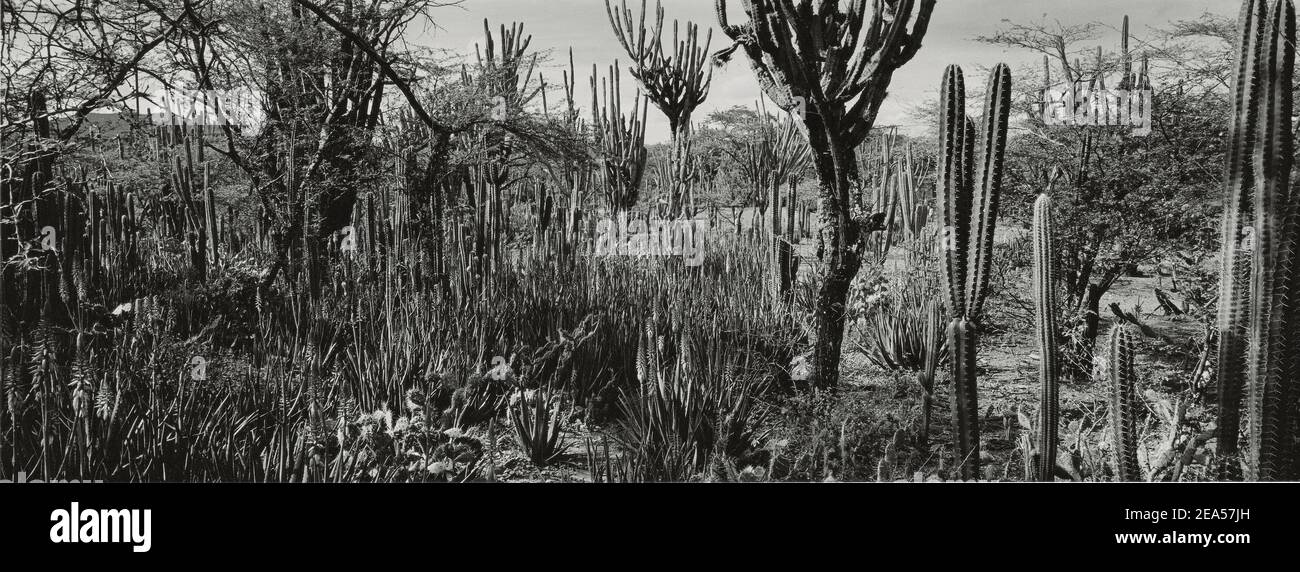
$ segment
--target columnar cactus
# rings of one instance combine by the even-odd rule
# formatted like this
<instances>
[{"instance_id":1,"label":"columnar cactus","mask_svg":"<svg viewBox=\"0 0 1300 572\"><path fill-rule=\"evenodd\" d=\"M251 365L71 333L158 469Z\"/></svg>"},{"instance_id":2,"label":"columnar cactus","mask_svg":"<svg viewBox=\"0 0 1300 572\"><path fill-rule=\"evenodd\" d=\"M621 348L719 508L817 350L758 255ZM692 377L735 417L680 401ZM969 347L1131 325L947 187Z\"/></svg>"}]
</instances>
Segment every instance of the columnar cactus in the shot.
<instances>
[{"instance_id":1,"label":"columnar cactus","mask_svg":"<svg viewBox=\"0 0 1300 572\"><path fill-rule=\"evenodd\" d=\"M1138 463L1137 450L1137 431L1136 416L1138 409L1136 394L1136 376L1134 368L1134 349L1136 336L1133 332L1134 326L1120 322L1113 327L1110 337L1108 356L1108 367L1110 387L1110 411L1116 479L1122 481L1143 481Z\"/></svg>"},{"instance_id":2,"label":"columnar cactus","mask_svg":"<svg viewBox=\"0 0 1300 572\"><path fill-rule=\"evenodd\" d=\"M1056 280L1055 247L1053 237L1054 228L1051 210L1052 202L1050 194L1043 193L1035 202L1033 213L1033 275L1032 286L1036 311L1036 329L1039 351L1040 404L1037 431L1038 443L1036 459L1036 473L1039 480L1052 482L1056 463L1059 423L1058 394L1058 358L1056 312Z\"/></svg>"},{"instance_id":3,"label":"columnar cactus","mask_svg":"<svg viewBox=\"0 0 1300 572\"><path fill-rule=\"evenodd\" d=\"M216 210L217 204L214 199L212 185L210 184L209 167L205 164L203 168L203 178L202 199L204 207L204 241L206 248L206 261L215 268L220 268L219 241L219 235L217 231L217 219Z\"/></svg>"},{"instance_id":4,"label":"columnar cactus","mask_svg":"<svg viewBox=\"0 0 1300 572\"><path fill-rule=\"evenodd\" d=\"M960 67L950 65L945 72L941 92L939 180L940 199L938 203L943 229L942 237L945 259L941 265L944 283L948 292L949 340L952 353L953 400L955 453L962 478L969 479L979 475L979 437L976 375L977 323L987 291L999 195L1001 187L1011 99L1011 78L1009 66L1000 63L990 74L978 148L975 123L966 115L964 78Z\"/></svg>"},{"instance_id":5,"label":"columnar cactus","mask_svg":"<svg viewBox=\"0 0 1300 572\"><path fill-rule=\"evenodd\" d=\"M1289 298L1291 290L1300 288L1300 272L1293 272L1300 234L1296 232L1294 214L1300 206L1300 194L1289 191L1293 150L1291 90L1296 36L1294 8L1290 0L1276 0L1270 8L1264 0L1245 0L1241 14L1238 74L1234 84L1234 104L1227 155L1224 223L1222 227L1221 284L1219 307L1219 451L1223 459L1221 477L1236 477L1241 398L1244 387L1248 402L1247 465L1252 479L1284 479L1295 475L1292 418L1294 410L1297 332L1300 307ZM1250 258L1251 279L1248 285L1237 271L1245 258Z\"/></svg>"}]
</instances>

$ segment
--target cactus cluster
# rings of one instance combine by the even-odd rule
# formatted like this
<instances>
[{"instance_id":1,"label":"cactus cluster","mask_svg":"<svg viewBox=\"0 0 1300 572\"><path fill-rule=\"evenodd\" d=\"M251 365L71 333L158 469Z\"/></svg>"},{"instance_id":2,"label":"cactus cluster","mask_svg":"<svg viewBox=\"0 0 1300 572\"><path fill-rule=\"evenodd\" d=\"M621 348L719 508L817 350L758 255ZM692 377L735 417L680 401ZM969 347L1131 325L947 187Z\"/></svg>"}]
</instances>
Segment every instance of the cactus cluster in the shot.
<instances>
[{"instance_id":1,"label":"cactus cluster","mask_svg":"<svg viewBox=\"0 0 1300 572\"><path fill-rule=\"evenodd\" d=\"M796 219L796 199L798 182L798 178L790 178L788 182L788 194L783 206L779 185L774 184L768 206L768 212L770 219L770 235L771 271L770 286L777 299L789 304L793 299L793 287L796 281L799 262L795 249L800 242ZM786 218L783 231L782 218Z\"/></svg>"},{"instance_id":2,"label":"cactus cluster","mask_svg":"<svg viewBox=\"0 0 1300 572\"><path fill-rule=\"evenodd\" d=\"M866 252L871 259L882 262L895 244L909 243L922 237L922 232L928 223L932 210L929 196L922 196L923 180L933 167L929 160L917 157L910 142L900 144L897 129L891 129L875 139L860 159L862 171L868 175L858 187L855 198L858 208L863 212L885 213L886 230L868 238Z\"/></svg>"},{"instance_id":3,"label":"cactus cluster","mask_svg":"<svg viewBox=\"0 0 1300 572\"><path fill-rule=\"evenodd\" d=\"M645 145L645 124L648 107L643 101L639 91L633 98L630 113L624 114L622 104L620 73L617 62L610 70L607 79L598 79L597 68L593 65L591 83L593 123L596 141L601 153L601 172L607 200L611 209L617 212L632 209L639 197L641 182L646 167L647 151Z\"/></svg>"},{"instance_id":4,"label":"cactus cluster","mask_svg":"<svg viewBox=\"0 0 1300 572\"><path fill-rule=\"evenodd\" d=\"M699 41L701 27L688 21L679 34L679 23L674 20L671 44L666 45L662 35L664 23L664 11L660 2L656 0L653 26L647 26L647 2L642 0L638 19L634 20L632 11L623 0L616 9L610 0L606 0L607 14L615 36L632 60L631 74L642 88L648 100L656 105L668 120L673 146L667 166L667 207L669 216L678 217L688 205L695 169L690 150L691 117L694 111L707 97L711 86L712 70L708 64L712 30L706 30L703 43Z\"/></svg>"},{"instance_id":5,"label":"cactus cluster","mask_svg":"<svg viewBox=\"0 0 1300 572\"><path fill-rule=\"evenodd\" d=\"M939 212L943 227L941 238L944 258L941 262L944 285L948 293L949 340L952 356L954 435L956 462L963 480L979 476L979 412L977 401L976 362L978 320L987 290L1003 171L1011 101L1011 74L1008 66L1000 64L991 71L987 87L982 126L978 134L974 121L967 116L964 79L960 67L950 65L945 72L941 88L940 113L940 150L938 166Z\"/></svg>"},{"instance_id":6,"label":"cactus cluster","mask_svg":"<svg viewBox=\"0 0 1300 572\"><path fill-rule=\"evenodd\" d=\"M1300 248L1296 217L1300 209L1300 194L1292 190L1291 175L1294 148L1292 126L1292 82L1295 54L1296 29L1294 8L1291 0L1244 0L1240 20L1239 54L1227 156L1221 248L1221 284L1218 321L1220 340L1218 360L1219 398L1218 451L1222 459L1221 477L1232 478L1239 472L1238 445L1243 393L1246 398L1247 421L1245 463L1250 478L1272 480L1296 477L1294 426L1296 395L1297 347L1300 305L1295 303L1292 292L1300 288L1300 272L1295 269ZM1249 260L1249 282L1243 281L1245 260Z\"/></svg>"},{"instance_id":7,"label":"cactus cluster","mask_svg":"<svg viewBox=\"0 0 1300 572\"><path fill-rule=\"evenodd\" d=\"M209 275L209 267L216 268L219 264L216 230L216 216L208 166L204 160L204 147L202 127L168 125L159 127L158 135L160 159L170 166L169 176L171 187L176 196L178 211L178 219L175 228L189 247L193 269L201 281Z\"/></svg>"}]
</instances>

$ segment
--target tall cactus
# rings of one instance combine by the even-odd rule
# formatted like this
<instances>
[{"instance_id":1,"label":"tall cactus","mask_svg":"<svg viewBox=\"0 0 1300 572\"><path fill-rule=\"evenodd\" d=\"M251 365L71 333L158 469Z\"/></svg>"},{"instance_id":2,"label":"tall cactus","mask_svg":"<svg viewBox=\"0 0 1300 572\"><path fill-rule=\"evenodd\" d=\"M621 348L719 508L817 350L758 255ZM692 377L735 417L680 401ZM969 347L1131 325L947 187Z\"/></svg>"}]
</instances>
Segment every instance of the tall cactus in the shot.
<instances>
[{"instance_id":1,"label":"tall cactus","mask_svg":"<svg viewBox=\"0 0 1300 572\"><path fill-rule=\"evenodd\" d=\"M1058 382L1059 360L1057 341L1056 267L1051 194L1044 193L1037 198L1033 211L1033 277L1032 286L1036 311L1036 329L1039 351L1040 404L1037 429L1038 443L1036 461L1036 475L1039 480L1052 482L1055 469L1059 427Z\"/></svg>"},{"instance_id":2,"label":"tall cactus","mask_svg":"<svg viewBox=\"0 0 1300 572\"><path fill-rule=\"evenodd\" d=\"M939 205L945 261L941 264L944 283L949 295L949 340L952 351L953 401L955 454L962 478L971 479L979 475L979 435L976 374L977 323L987 291L999 196L1002 180L1011 98L1011 75L1009 66L1001 63L990 72L978 149L975 122L966 115L964 78L959 66L949 66L945 72L941 92L939 183Z\"/></svg>"},{"instance_id":3,"label":"tall cactus","mask_svg":"<svg viewBox=\"0 0 1300 572\"><path fill-rule=\"evenodd\" d=\"M1113 447L1117 481L1143 481L1138 463L1137 450L1137 431L1136 416L1138 409L1136 394L1136 376L1134 368L1134 349L1136 337L1133 325L1119 322L1111 331L1108 355L1110 391L1110 412L1112 427Z\"/></svg>"},{"instance_id":4,"label":"tall cactus","mask_svg":"<svg viewBox=\"0 0 1300 572\"><path fill-rule=\"evenodd\" d=\"M1224 223L1222 227L1221 286L1219 309L1219 450L1223 459L1221 477L1235 477L1241 399L1244 387L1247 398L1247 464L1251 478L1273 480L1295 475L1292 418L1295 414L1296 346L1300 307L1289 299L1290 290L1300 288L1300 272L1293 272L1297 247L1296 217L1300 194L1290 190L1293 147L1291 86L1294 63L1296 30L1294 8L1290 0L1276 0L1270 8L1264 0L1245 0L1241 13L1238 70L1234 86L1234 107L1230 127L1231 144L1227 152ZM1247 285L1237 270L1249 257L1251 281Z\"/></svg>"}]
</instances>

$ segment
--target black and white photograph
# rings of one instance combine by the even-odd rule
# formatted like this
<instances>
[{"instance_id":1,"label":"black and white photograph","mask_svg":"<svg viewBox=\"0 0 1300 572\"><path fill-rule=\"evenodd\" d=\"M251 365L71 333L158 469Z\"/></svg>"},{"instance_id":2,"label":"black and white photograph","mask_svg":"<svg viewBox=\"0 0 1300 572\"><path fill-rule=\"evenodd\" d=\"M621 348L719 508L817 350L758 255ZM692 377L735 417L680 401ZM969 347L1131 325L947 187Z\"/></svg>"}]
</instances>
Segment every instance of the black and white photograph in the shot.
<instances>
[{"instance_id":1,"label":"black and white photograph","mask_svg":"<svg viewBox=\"0 0 1300 572\"><path fill-rule=\"evenodd\" d=\"M325 544L350 537L320 519L453 523L470 515L532 537L581 513L582 529L642 519L630 503L713 528L734 528L751 516L674 512L674 503L723 502L861 517L878 542L908 542L936 527L963 527L973 547L1063 521L1074 550L1193 555L1289 548L1279 524L1295 512L1300 452L1300 173L1295 173L1296 12L1291 0L0 0L0 509L14 548L60 555L101 549L115 561L223 546L207 534L274 505L325 530L297 532ZM254 522L249 537L279 529Z\"/></svg>"}]
</instances>

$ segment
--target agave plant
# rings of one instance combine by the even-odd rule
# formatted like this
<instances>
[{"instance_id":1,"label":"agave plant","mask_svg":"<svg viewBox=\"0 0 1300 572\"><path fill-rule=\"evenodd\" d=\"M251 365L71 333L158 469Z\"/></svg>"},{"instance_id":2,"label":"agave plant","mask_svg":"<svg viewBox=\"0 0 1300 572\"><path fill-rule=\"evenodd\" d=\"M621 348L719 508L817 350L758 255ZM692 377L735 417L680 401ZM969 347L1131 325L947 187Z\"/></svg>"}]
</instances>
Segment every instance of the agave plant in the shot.
<instances>
[{"instance_id":1,"label":"agave plant","mask_svg":"<svg viewBox=\"0 0 1300 572\"><path fill-rule=\"evenodd\" d=\"M510 403L507 409L510 419L516 431L516 442L532 461L539 466L544 466L561 454L565 449L562 427L561 396L548 387L543 389L526 390L521 388L510 398Z\"/></svg>"}]
</instances>

